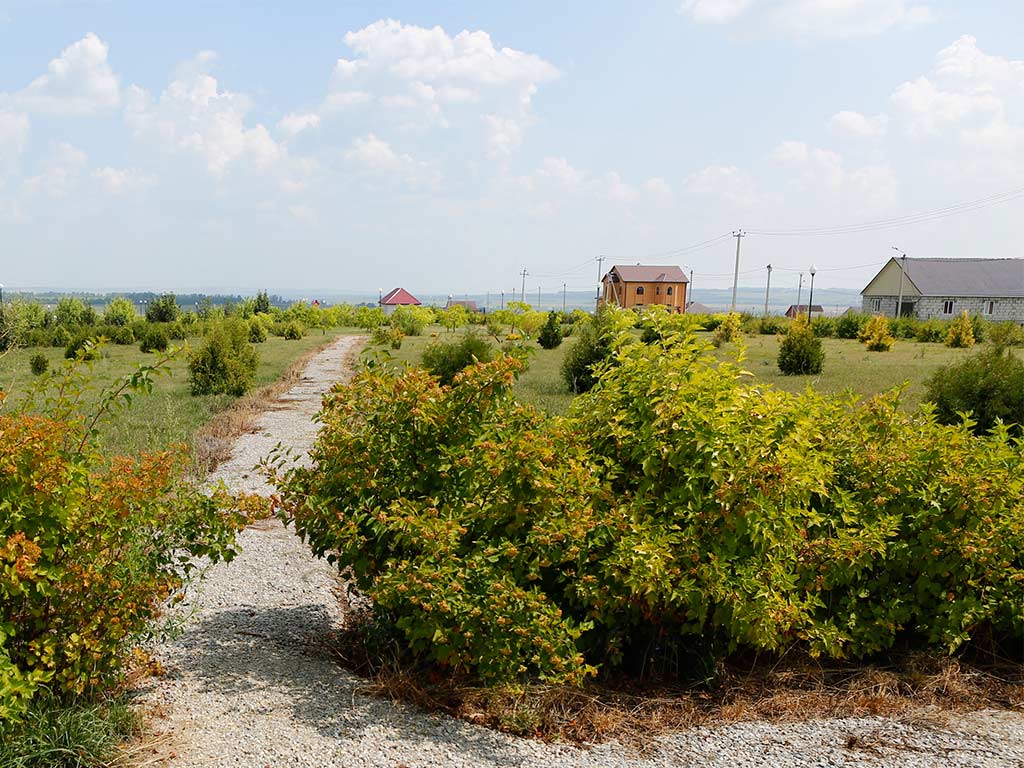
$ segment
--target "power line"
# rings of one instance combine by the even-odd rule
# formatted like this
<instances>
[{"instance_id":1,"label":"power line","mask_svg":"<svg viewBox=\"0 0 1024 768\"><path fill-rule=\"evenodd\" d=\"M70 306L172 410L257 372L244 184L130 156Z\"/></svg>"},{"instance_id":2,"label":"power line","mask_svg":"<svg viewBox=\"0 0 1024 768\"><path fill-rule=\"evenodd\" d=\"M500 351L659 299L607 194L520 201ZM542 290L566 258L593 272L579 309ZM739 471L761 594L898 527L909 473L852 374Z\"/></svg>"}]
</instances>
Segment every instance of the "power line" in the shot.
<instances>
[{"instance_id":1,"label":"power line","mask_svg":"<svg viewBox=\"0 0 1024 768\"><path fill-rule=\"evenodd\" d=\"M1006 203L1024 197L1024 187L1019 187L1011 190L939 208L892 218L869 221L856 224L803 228L784 230L750 229L748 233L766 236L829 236L890 229L931 221L938 220Z\"/></svg>"}]
</instances>

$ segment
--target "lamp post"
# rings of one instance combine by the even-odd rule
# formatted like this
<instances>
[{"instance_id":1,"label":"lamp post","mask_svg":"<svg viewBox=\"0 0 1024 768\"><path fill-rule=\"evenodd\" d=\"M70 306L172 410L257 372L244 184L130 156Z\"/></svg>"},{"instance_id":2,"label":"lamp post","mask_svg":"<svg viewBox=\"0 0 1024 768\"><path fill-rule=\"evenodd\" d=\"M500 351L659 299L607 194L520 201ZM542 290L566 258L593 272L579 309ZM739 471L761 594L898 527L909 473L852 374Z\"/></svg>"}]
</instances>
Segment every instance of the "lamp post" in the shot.
<instances>
[{"instance_id":1,"label":"lamp post","mask_svg":"<svg viewBox=\"0 0 1024 768\"><path fill-rule=\"evenodd\" d=\"M772 264L767 264L767 274L766 289L764 311L764 315L767 317L769 309L769 302L770 284L772 268Z\"/></svg>"},{"instance_id":2,"label":"lamp post","mask_svg":"<svg viewBox=\"0 0 1024 768\"><path fill-rule=\"evenodd\" d=\"M814 279L816 272L816 268L812 265L809 270L810 274L809 305L808 303L808 323L811 324L812 318L813 296Z\"/></svg>"},{"instance_id":3,"label":"lamp post","mask_svg":"<svg viewBox=\"0 0 1024 768\"><path fill-rule=\"evenodd\" d=\"M3 304L3 293L4 285L0 283L0 306L4 305Z\"/></svg>"},{"instance_id":4,"label":"lamp post","mask_svg":"<svg viewBox=\"0 0 1024 768\"><path fill-rule=\"evenodd\" d=\"M901 269L898 294L898 298L895 316L898 320L902 315L903 291L904 278L906 270L906 253L901 251L895 244L892 249L900 253L901 253Z\"/></svg>"},{"instance_id":5,"label":"lamp post","mask_svg":"<svg viewBox=\"0 0 1024 768\"><path fill-rule=\"evenodd\" d=\"M382 288L378 288L378 306L382 306Z\"/></svg>"}]
</instances>

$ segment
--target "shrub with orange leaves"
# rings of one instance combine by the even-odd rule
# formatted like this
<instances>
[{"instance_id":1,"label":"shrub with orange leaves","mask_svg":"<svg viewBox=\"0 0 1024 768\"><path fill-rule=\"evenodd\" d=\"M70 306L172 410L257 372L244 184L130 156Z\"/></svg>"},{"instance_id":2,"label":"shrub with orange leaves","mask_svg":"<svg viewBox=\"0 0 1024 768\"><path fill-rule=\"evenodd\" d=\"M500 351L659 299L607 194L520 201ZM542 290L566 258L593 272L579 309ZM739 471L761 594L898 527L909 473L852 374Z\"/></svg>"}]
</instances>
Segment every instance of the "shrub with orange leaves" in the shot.
<instances>
[{"instance_id":1,"label":"shrub with orange leaves","mask_svg":"<svg viewBox=\"0 0 1024 768\"><path fill-rule=\"evenodd\" d=\"M95 447L95 426L103 414L143 390L165 361L144 367L101 395L96 412L82 412L77 395L86 384L82 355L59 372L49 375L33 398L11 413L0 413L0 721L15 719L43 685L55 696L98 693L117 681L132 648L152 629L165 603L181 590L198 557L216 561L233 557L234 534L247 518L224 493L205 494L186 480L184 447L135 458L104 459Z\"/></svg>"}]
</instances>

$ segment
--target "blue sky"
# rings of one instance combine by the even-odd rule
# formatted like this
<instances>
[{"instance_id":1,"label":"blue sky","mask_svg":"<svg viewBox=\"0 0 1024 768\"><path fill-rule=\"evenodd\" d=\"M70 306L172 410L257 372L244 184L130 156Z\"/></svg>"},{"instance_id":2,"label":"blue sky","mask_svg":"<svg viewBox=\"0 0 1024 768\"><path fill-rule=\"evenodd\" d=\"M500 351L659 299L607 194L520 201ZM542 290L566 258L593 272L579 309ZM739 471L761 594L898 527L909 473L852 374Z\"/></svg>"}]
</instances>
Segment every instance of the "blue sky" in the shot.
<instances>
[{"instance_id":1,"label":"blue sky","mask_svg":"<svg viewBox=\"0 0 1024 768\"><path fill-rule=\"evenodd\" d=\"M684 249L735 230L792 230L895 218L1011 190L1024 185L1024 3L948 0L676 0L639 3L301 2L179 2L172 4L55 0L0 2L0 281L11 287L373 291L400 284L427 293L497 291L519 285L518 271L529 269L528 290L591 289L597 277L596 255L614 262L680 263L708 287L729 285L735 241L725 236L699 249ZM743 243L742 285L762 284L766 263L774 264L773 285L796 284L796 271L817 265L823 286L861 287L896 245L915 256L1021 256L1014 226L1023 201L1013 200L968 214L837 236L748 236Z\"/></svg>"}]
</instances>

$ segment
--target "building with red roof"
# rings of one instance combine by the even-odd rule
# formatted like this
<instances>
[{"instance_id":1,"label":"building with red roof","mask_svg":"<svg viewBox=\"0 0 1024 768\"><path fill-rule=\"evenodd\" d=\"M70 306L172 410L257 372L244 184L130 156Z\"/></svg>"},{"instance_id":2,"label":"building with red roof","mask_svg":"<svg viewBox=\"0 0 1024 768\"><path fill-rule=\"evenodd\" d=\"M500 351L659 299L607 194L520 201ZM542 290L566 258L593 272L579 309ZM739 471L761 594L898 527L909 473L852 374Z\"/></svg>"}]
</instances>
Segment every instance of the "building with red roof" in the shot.
<instances>
[{"instance_id":1,"label":"building with red roof","mask_svg":"<svg viewBox=\"0 0 1024 768\"><path fill-rule=\"evenodd\" d=\"M421 302L404 288L398 287L389 292L380 299L379 303L384 312L388 314L393 312L400 306L420 306Z\"/></svg>"}]
</instances>

